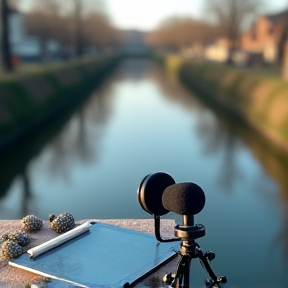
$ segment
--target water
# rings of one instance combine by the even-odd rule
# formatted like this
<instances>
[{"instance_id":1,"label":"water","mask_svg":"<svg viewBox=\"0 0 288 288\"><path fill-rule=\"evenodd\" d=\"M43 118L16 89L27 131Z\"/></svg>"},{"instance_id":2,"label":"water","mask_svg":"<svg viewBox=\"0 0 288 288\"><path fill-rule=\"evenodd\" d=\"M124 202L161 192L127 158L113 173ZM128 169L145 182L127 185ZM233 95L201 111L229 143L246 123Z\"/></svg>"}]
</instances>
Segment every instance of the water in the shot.
<instances>
[{"instance_id":1,"label":"water","mask_svg":"<svg viewBox=\"0 0 288 288\"><path fill-rule=\"evenodd\" d=\"M169 173L177 183L189 181L194 182L202 187L206 195L206 205L202 212L195 216L195 222L206 226L206 235L198 241L204 251L213 250L217 256L212 265L217 275L227 275L229 280L227 287L287 287L288 283L287 269L288 235L286 160L259 138L245 129L239 129L232 121L212 112L182 87L172 75L167 75L154 64L146 60L126 60L103 86L93 93L85 105L74 114L61 130L35 153L31 160L25 162L11 178L10 182L0 199L0 219L18 219L28 214L33 214L43 219L52 213L70 212L77 219L96 218L151 218L141 208L137 200L136 191L143 177L150 173L161 171ZM196 259L192 265L192 282L201 287L206 276ZM7 169L19 165L19 159L0 164ZM164 216L182 221L177 215L170 213Z\"/></svg>"}]
</instances>

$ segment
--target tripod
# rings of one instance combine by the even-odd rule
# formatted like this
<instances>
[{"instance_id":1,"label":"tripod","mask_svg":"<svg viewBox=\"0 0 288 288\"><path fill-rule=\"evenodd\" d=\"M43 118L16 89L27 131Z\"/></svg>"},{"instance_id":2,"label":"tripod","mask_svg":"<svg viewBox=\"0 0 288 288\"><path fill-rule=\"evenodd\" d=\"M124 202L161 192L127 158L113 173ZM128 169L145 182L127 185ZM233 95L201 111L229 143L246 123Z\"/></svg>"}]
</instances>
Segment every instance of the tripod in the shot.
<instances>
[{"instance_id":1,"label":"tripod","mask_svg":"<svg viewBox=\"0 0 288 288\"><path fill-rule=\"evenodd\" d=\"M190 267L192 259L199 258L200 262L205 270L207 271L211 279L205 281L206 288L218 287L218 283L227 283L227 276L217 277L210 266L209 261L211 261L215 258L215 254L210 251L203 253L198 243L196 243L195 239L205 236L205 228L202 224L192 225L187 225L189 220L193 219L193 216L189 218L183 214L183 225L175 225L175 236L181 237L181 244L179 252L180 256L175 273L170 273L164 276L163 282L170 285L174 288L189 288L190 286L189 282L190 276Z\"/></svg>"},{"instance_id":2,"label":"tripod","mask_svg":"<svg viewBox=\"0 0 288 288\"><path fill-rule=\"evenodd\" d=\"M209 275L211 279L205 281L206 288L218 287L218 284L227 282L226 276L217 277L213 271L209 263L215 258L215 254L212 252L203 253L199 245L194 240L205 235L205 227L201 224L194 224L194 215L199 213L203 208L205 204L205 195L201 187L194 183L180 183L176 184L173 178L168 174L161 172L152 174L148 174L141 182L137 192L138 196L138 200L142 208L147 212L154 215L155 229L155 237L160 242L164 242L181 241L181 246L179 251L180 259L177 265L176 272L165 275L163 280L165 284L169 284L174 288L189 288L189 280L191 260L195 258L199 258L200 262ZM175 226L175 233L176 238L163 239L160 234L160 216L167 214L169 211L182 215L183 220L183 224Z\"/></svg>"}]
</instances>

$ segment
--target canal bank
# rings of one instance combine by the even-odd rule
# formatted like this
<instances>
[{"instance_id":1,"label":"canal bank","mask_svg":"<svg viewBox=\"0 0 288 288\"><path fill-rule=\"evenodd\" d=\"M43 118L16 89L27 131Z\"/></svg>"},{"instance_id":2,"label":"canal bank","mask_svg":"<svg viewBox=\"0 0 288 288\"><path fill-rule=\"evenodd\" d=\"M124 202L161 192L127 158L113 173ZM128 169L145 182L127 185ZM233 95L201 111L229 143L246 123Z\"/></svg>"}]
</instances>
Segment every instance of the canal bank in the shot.
<instances>
[{"instance_id":1,"label":"canal bank","mask_svg":"<svg viewBox=\"0 0 288 288\"><path fill-rule=\"evenodd\" d=\"M172 69L176 69L181 80L188 89L199 93L202 100L218 109L223 109L235 119L243 124L248 125L264 137L270 141L286 153L288 153L288 107L287 103L288 87L288 83L278 78L255 74L242 70L221 65L183 61L174 56L167 59L166 64Z\"/></svg>"},{"instance_id":2,"label":"canal bank","mask_svg":"<svg viewBox=\"0 0 288 288\"><path fill-rule=\"evenodd\" d=\"M86 98L89 93L102 82L118 63L121 57L117 55L109 56L70 62L52 69L45 69L41 72L21 77L17 77L0 82L0 153L12 148L13 144L29 139L34 134L38 132L44 125L48 124L56 118L71 110L77 105L81 104Z\"/></svg>"}]
</instances>

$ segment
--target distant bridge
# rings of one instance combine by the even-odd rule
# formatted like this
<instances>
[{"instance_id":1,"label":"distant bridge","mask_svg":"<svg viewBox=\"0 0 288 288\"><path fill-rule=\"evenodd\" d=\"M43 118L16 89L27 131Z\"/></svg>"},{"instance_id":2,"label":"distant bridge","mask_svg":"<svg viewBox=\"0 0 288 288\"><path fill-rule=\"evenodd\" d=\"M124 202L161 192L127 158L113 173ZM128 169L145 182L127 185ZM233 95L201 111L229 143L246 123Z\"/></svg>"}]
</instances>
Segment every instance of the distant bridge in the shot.
<instances>
[{"instance_id":1,"label":"distant bridge","mask_svg":"<svg viewBox=\"0 0 288 288\"><path fill-rule=\"evenodd\" d=\"M124 43L122 47L123 51L124 54L128 56L144 56L151 55L153 51L151 46L147 43L147 39L146 38L147 36L145 32L143 32L135 30L128 30L124 31Z\"/></svg>"}]
</instances>

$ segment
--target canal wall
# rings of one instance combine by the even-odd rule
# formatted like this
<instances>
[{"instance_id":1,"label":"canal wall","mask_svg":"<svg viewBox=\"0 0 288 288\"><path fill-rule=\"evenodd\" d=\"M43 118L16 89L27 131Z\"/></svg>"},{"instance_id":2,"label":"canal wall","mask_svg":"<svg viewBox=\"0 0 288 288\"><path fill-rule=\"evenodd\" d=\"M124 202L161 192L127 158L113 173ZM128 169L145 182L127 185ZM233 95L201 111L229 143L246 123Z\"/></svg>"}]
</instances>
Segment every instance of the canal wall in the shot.
<instances>
[{"instance_id":1,"label":"canal wall","mask_svg":"<svg viewBox=\"0 0 288 288\"><path fill-rule=\"evenodd\" d=\"M37 133L37 130L47 124L54 118L62 114L67 110L84 101L91 91L105 79L107 75L115 66L119 61L121 57L116 55L90 59L68 63L52 69L43 69L43 71L36 74L19 77L4 81L0 81L0 153L4 151L15 142L19 142L25 138L29 138L29 134Z\"/></svg>"},{"instance_id":2,"label":"canal wall","mask_svg":"<svg viewBox=\"0 0 288 288\"><path fill-rule=\"evenodd\" d=\"M184 61L178 59L170 60L166 63L172 62L181 80L186 87L194 91L199 92L199 96L203 100L223 109L234 118L243 123L252 127L255 131L271 141L285 152L288 152L288 107L287 103L288 97L288 83L279 78L253 74L243 70L224 66Z\"/></svg>"}]
</instances>

